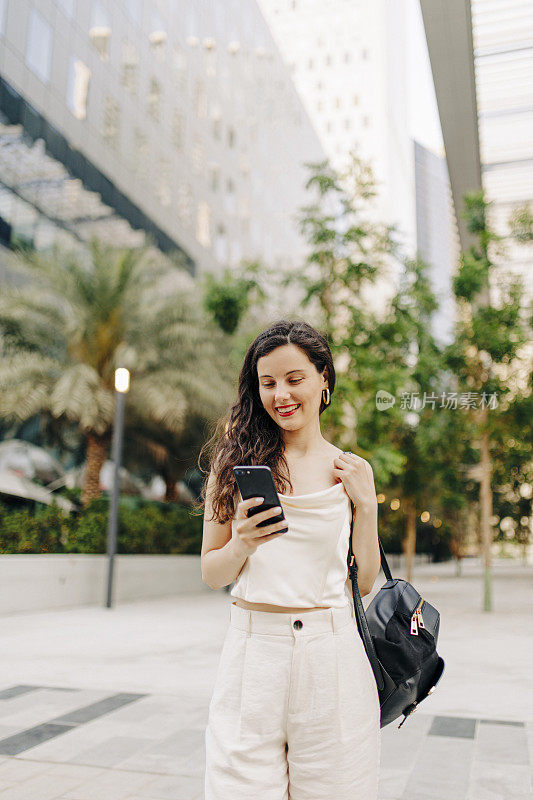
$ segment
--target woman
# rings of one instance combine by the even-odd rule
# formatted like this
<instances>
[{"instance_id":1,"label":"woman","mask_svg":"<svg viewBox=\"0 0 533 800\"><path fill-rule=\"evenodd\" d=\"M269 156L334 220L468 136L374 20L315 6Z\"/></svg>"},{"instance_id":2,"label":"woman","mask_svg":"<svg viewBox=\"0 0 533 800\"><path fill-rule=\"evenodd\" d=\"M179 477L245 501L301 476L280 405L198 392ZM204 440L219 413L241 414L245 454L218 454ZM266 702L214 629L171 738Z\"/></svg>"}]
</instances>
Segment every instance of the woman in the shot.
<instances>
[{"instance_id":1,"label":"woman","mask_svg":"<svg viewBox=\"0 0 533 800\"><path fill-rule=\"evenodd\" d=\"M206 751L205 800L376 800L381 749L379 696L373 673L357 630L347 575L348 536L352 536L361 595L369 594L380 569L376 495L371 467L364 459L333 446L321 434L319 416L330 402L336 380L330 348L322 335L305 322L281 320L262 332L248 348L240 374L237 398L224 429L212 439L211 471L204 491L205 509L201 563L203 580L214 590L236 581L231 591L230 622L221 654L205 735ZM240 499L231 468L238 465L268 465L272 471L286 520L258 528L256 524L280 513L276 508L247 517L248 510L263 498ZM352 527L350 497L357 509Z\"/></svg>"}]
</instances>

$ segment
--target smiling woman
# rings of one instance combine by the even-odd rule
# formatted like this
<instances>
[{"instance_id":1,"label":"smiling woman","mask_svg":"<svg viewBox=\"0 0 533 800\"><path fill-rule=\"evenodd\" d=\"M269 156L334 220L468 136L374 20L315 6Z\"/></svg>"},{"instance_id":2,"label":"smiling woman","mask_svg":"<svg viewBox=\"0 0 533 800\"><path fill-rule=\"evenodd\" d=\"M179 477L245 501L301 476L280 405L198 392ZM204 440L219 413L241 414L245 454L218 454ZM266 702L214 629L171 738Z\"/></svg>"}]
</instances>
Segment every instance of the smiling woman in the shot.
<instances>
[{"instance_id":1,"label":"smiling woman","mask_svg":"<svg viewBox=\"0 0 533 800\"><path fill-rule=\"evenodd\" d=\"M235 501L238 493L232 470L236 464L266 464L271 468L278 491L283 492L293 489L288 459L292 454L301 456L319 450L326 443L320 431L319 416L328 406L335 387L335 369L330 349L326 339L306 322L290 322L283 320L259 335L246 354L239 377L238 398L226 417L221 419L213 437L205 446L204 450L210 451L215 487L213 493L213 510L218 521L222 524L232 519L235 513ZM305 431L305 453L291 447L303 434L292 435L304 425ZM289 406L297 406L296 411L288 412ZM201 498L206 496L206 485Z\"/></svg>"},{"instance_id":2,"label":"smiling woman","mask_svg":"<svg viewBox=\"0 0 533 800\"><path fill-rule=\"evenodd\" d=\"M205 800L250 797L324 797L376 800L380 757L380 703L375 679L357 628L350 594L346 590L350 536L362 584L369 592L380 568L376 497L371 466L353 453L344 453L321 436L320 415L329 404L336 382L331 350L324 336L306 323L282 320L261 333L248 348L239 377L238 398L221 424L211 450L211 471L204 489L205 507L201 562L203 579L213 590L234 582L228 629L221 654L205 735L206 749ZM240 499L232 470L234 466L269 466L277 489L280 507L249 513L263 498ZM352 518L350 498L357 507L356 519ZM285 519L272 523L282 507Z\"/></svg>"}]
</instances>

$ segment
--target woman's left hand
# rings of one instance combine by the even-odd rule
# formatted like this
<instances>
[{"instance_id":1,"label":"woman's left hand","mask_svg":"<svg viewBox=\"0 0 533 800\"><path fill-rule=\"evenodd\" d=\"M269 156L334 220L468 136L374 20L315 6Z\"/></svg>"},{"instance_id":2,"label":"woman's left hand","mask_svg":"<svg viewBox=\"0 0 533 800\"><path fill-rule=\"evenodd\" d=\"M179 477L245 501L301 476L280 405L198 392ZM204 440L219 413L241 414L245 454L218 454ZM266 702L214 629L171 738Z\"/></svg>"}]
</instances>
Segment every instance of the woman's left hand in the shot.
<instances>
[{"instance_id":1,"label":"woman's left hand","mask_svg":"<svg viewBox=\"0 0 533 800\"><path fill-rule=\"evenodd\" d=\"M334 465L333 472L336 478L342 481L347 493L356 507L372 509L377 506L377 499L372 468L366 460L350 452L345 452L333 460Z\"/></svg>"}]
</instances>

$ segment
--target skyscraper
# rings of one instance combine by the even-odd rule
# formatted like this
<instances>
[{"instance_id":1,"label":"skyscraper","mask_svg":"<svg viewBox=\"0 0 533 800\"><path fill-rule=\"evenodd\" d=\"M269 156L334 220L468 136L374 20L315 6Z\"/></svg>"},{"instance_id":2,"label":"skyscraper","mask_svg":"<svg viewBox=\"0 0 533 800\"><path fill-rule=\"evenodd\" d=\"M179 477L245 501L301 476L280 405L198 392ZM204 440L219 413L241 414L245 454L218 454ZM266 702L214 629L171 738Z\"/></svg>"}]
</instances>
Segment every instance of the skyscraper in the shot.
<instances>
[{"instance_id":1,"label":"skyscraper","mask_svg":"<svg viewBox=\"0 0 533 800\"><path fill-rule=\"evenodd\" d=\"M333 167L343 169L352 148L360 156L371 163L379 192L375 213L382 221L398 224L404 248L413 256L416 246L416 238L412 140L409 133L406 64L406 18L402 4L377 0L371 3L360 0L258 0L310 118Z\"/></svg>"}]
</instances>

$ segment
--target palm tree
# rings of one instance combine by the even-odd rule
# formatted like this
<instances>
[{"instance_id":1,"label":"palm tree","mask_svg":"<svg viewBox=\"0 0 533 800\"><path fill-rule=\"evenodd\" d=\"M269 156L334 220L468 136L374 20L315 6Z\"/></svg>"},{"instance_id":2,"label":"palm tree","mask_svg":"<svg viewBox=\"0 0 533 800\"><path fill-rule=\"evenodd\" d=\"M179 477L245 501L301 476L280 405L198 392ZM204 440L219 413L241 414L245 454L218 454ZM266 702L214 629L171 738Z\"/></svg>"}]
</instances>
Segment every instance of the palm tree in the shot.
<instances>
[{"instance_id":1,"label":"palm tree","mask_svg":"<svg viewBox=\"0 0 533 800\"><path fill-rule=\"evenodd\" d=\"M16 284L5 286L0 299L0 328L4 334L0 343L0 418L8 422L25 420L39 413L76 424L86 441L87 467L81 502L85 505L100 493L99 475L110 446L114 403L114 368L124 366L131 370L131 385L126 402L132 417L173 436L183 432L189 412L201 409L206 418L219 416L228 398L229 386L224 361L216 356L224 350L223 335L203 315L193 292L178 285L180 273L152 249L117 249L93 239L84 255L55 246L50 253L17 250L12 256Z\"/></svg>"}]
</instances>

